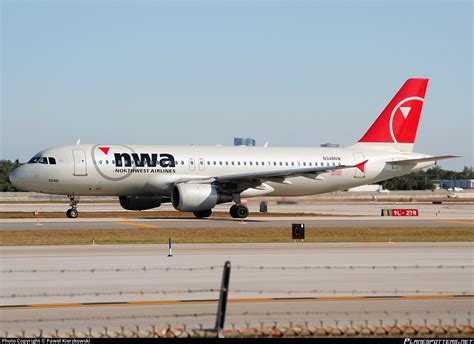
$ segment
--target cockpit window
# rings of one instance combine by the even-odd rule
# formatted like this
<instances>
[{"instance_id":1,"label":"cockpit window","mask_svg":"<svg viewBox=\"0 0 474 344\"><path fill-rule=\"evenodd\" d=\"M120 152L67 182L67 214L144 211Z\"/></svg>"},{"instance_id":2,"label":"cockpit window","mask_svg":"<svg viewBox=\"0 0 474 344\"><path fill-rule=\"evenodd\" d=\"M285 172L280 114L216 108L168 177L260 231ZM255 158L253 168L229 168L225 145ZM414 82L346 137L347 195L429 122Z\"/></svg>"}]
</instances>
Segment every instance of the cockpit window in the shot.
<instances>
[{"instance_id":1,"label":"cockpit window","mask_svg":"<svg viewBox=\"0 0 474 344\"><path fill-rule=\"evenodd\" d=\"M34 156L36 157L31 158L29 162L27 163L37 163L40 158L39 156Z\"/></svg>"},{"instance_id":2,"label":"cockpit window","mask_svg":"<svg viewBox=\"0 0 474 344\"><path fill-rule=\"evenodd\" d=\"M38 162L39 163L44 164L48 164L48 161L46 157L41 157Z\"/></svg>"},{"instance_id":3,"label":"cockpit window","mask_svg":"<svg viewBox=\"0 0 474 344\"><path fill-rule=\"evenodd\" d=\"M54 157L50 157L48 158L49 160L49 164L56 164L56 159Z\"/></svg>"}]
</instances>

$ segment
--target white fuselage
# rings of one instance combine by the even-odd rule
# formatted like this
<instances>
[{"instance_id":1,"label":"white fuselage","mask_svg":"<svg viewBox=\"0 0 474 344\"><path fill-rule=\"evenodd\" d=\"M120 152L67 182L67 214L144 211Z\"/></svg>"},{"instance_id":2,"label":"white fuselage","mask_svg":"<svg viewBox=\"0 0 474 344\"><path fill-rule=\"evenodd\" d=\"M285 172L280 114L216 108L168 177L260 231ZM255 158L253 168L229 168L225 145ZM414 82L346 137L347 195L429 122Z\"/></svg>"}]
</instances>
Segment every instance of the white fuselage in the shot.
<instances>
[{"instance_id":1,"label":"white fuselage","mask_svg":"<svg viewBox=\"0 0 474 344\"><path fill-rule=\"evenodd\" d=\"M366 149L357 145L346 148L274 147L254 147L192 146L94 145L90 144L55 147L39 152L37 156L54 158L56 163L32 163L21 166L12 176L15 184L27 190L45 193L71 195L146 196L161 196L170 197L173 185L179 180L200 177L209 177L265 171L286 170L294 168L346 165L354 165L368 159L363 172L355 167L322 173L314 178L298 176L277 180L267 180L257 188L251 187L242 192L241 197L251 197L267 195L278 196L297 196L317 194L346 189L357 186L381 181L434 165L433 161L404 166L397 166L385 163L392 160L423 158L429 155L393 150ZM128 161L126 157L130 158L130 166L126 166ZM107 147L106 152L98 147ZM116 158L116 154L120 155L119 163Z\"/></svg>"}]
</instances>

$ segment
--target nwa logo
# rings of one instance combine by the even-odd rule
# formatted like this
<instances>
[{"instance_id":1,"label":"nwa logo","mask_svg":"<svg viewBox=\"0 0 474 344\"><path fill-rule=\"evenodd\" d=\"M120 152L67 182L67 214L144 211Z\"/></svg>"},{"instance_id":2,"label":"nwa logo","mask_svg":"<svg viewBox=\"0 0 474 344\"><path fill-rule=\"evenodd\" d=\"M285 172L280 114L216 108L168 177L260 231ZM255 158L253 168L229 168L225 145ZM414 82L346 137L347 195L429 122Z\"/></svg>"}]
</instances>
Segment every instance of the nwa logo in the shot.
<instances>
[{"instance_id":1,"label":"nwa logo","mask_svg":"<svg viewBox=\"0 0 474 344\"><path fill-rule=\"evenodd\" d=\"M158 166L163 168L174 167L176 166L175 159L173 155L164 153L163 154L151 153L153 154L145 153L114 153L115 165L117 167L130 167L135 164L135 167L156 167ZM133 164L132 163L133 158Z\"/></svg>"}]
</instances>

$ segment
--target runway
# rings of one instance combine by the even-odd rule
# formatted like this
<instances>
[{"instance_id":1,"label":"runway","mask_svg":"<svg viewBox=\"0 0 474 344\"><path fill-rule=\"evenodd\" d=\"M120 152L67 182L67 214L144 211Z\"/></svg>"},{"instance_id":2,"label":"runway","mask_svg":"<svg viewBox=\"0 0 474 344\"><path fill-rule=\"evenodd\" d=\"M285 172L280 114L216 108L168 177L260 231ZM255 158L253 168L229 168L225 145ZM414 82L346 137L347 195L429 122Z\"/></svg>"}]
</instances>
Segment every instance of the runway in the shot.
<instances>
[{"instance_id":1,"label":"runway","mask_svg":"<svg viewBox=\"0 0 474 344\"><path fill-rule=\"evenodd\" d=\"M301 213L326 215L335 216L369 216L367 217L380 216L382 208L418 208L420 218L474 218L474 203L448 203L442 204L399 202L379 202L381 203L329 204L309 204L305 203L289 204L268 204L268 211L271 213ZM26 203L0 203L0 212L25 212L33 214L35 210L42 212L65 212L69 208L68 203ZM109 203L79 203L78 210L81 212L119 212L123 213L123 217L133 216L137 212L124 210L116 201ZM213 211L228 213L231 204L218 204ZM248 205L251 214L259 213L259 204L252 201ZM175 211L171 204L166 203L161 205L159 208L151 210L168 211ZM145 210L144 213L150 212Z\"/></svg>"},{"instance_id":2,"label":"runway","mask_svg":"<svg viewBox=\"0 0 474 344\"><path fill-rule=\"evenodd\" d=\"M289 205L280 205L270 208L274 211L275 217L270 212L264 217L258 215L258 208L254 205L250 205L251 215L245 220L232 219L228 217L213 217L197 220L191 215L184 217L172 216L159 217L156 212L147 217L147 211L139 212L146 217L134 217L137 212L123 211L118 205L96 204L87 204L80 205L80 209L92 213L99 211L117 211L117 218L85 218L80 216L76 219L58 218L42 218L41 213L67 209L67 205L61 204L0 204L0 211L31 211L31 218L19 219L0 219L0 230L66 230L89 229L172 228L238 228L242 227L263 228L290 228L292 223L305 223L307 228L336 227L376 227L380 228L389 227L474 227L474 204L454 204L444 205L422 204L375 204L339 205L335 204L327 205L309 205L305 204ZM380 213L382 208L418 208L420 216L415 217L381 217ZM33 215L33 210L39 208L40 212L39 225ZM217 205L216 211L227 212L228 205ZM168 204L158 209L168 211L172 209ZM285 212L290 214L301 213L297 216L293 215L282 216ZM323 215L314 216L315 213Z\"/></svg>"},{"instance_id":3,"label":"runway","mask_svg":"<svg viewBox=\"0 0 474 344\"><path fill-rule=\"evenodd\" d=\"M244 325L248 322L258 326L263 322L268 324L289 322L333 324L337 320L340 325L351 322L408 321L425 321L438 323L439 319L451 322L453 318L465 323L474 306L473 243L314 244L213 244L175 245L172 257L167 257L168 251L166 245L145 245L4 247L0 248L2 264L2 305L0 322L2 331L68 329L72 327L85 332L88 327L101 329L105 326L117 330L122 326L163 326L167 324L211 327L214 322L223 263L228 259L232 265L227 324Z\"/></svg>"}]
</instances>

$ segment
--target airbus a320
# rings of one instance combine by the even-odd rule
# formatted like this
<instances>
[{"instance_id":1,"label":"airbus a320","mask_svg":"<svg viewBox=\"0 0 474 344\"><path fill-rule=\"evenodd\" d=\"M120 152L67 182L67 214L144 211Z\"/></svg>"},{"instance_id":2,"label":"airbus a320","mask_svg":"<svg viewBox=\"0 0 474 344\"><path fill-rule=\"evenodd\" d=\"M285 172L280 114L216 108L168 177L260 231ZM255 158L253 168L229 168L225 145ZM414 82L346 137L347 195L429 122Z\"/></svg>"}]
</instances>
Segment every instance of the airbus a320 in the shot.
<instances>
[{"instance_id":1,"label":"airbus a320","mask_svg":"<svg viewBox=\"0 0 474 344\"><path fill-rule=\"evenodd\" d=\"M325 193L378 182L432 166L439 160L456 157L451 155L435 156L412 152L429 79L413 78L407 80L368 130L357 143L345 148L256 147L124 145L120 144L81 144L53 147L39 152L27 163L15 169L10 176L10 181L21 189L43 193L67 195L70 201L70 208L66 213L69 218L77 218L79 197L84 195L107 196L118 196L121 206L128 210L144 210L159 207L162 203L171 202L176 211L193 212L197 218L208 218L217 204L232 203L229 213L232 218L247 218L250 210L240 201L245 198L264 196L299 196Z\"/></svg>"}]
</instances>

